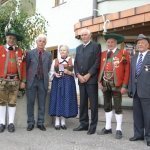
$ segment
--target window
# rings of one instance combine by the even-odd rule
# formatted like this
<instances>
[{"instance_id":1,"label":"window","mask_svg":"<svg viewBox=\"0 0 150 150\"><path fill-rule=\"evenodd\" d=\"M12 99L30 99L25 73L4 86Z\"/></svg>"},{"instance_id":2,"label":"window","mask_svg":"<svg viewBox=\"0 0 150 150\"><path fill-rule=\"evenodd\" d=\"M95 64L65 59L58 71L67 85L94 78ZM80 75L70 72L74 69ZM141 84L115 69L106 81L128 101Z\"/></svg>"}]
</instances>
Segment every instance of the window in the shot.
<instances>
[{"instance_id":1,"label":"window","mask_svg":"<svg viewBox=\"0 0 150 150\"><path fill-rule=\"evenodd\" d=\"M106 1L108 0L97 0L98 4L100 2Z\"/></svg>"},{"instance_id":2,"label":"window","mask_svg":"<svg viewBox=\"0 0 150 150\"><path fill-rule=\"evenodd\" d=\"M53 7L56 7L60 5L65 3L67 1L65 0L53 0Z\"/></svg>"}]
</instances>

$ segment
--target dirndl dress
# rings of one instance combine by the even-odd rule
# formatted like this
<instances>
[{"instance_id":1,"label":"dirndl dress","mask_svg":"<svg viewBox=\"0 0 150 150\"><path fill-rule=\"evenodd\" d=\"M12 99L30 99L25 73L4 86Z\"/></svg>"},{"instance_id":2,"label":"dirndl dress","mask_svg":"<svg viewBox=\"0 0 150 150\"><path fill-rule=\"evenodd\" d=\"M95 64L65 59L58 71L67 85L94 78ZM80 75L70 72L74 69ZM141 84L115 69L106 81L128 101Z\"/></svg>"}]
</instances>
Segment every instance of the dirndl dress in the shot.
<instances>
[{"instance_id":1,"label":"dirndl dress","mask_svg":"<svg viewBox=\"0 0 150 150\"><path fill-rule=\"evenodd\" d=\"M56 116L60 117L61 116L67 118L76 117L78 113L77 98L76 88L75 81L74 77L70 75L66 75L66 74L59 78L55 77L54 77L52 81L50 96L49 111L49 115L52 116ZM56 69L56 66L55 67Z\"/></svg>"}]
</instances>

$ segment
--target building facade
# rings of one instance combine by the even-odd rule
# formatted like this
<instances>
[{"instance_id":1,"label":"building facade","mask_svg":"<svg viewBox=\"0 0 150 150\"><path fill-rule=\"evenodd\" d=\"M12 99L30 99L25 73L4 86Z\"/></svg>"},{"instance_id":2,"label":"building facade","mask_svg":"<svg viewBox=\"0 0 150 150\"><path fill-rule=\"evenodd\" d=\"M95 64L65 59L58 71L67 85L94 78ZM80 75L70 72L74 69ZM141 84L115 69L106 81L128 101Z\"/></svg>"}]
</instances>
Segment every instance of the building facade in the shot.
<instances>
[{"instance_id":1,"label":"building facade","mask_svg":"<svg viewBox=\"0 0 150 150\"><path fill-rule=\"evenodd\" d=\"M106 46L103 36L104 28L108 32L113 32L123 34L125 37L125 43L121 44L120 47L128 49L132 52L135 47L134 42L138 34L142 33L149 36L150 30L150 2L146 0L81 0L53 0L49 1L47 0L43 3L42 1L38 0L35 2L37 3L36 7L37 11L41 13L46 19L49 23L48 32L48 40L47 47L49 51L50 49L53 55L53 58L57 57L59 45L63 44L67 44L70 48L70 52L75 55L75 47L81 43L80 36L80 31L84 28L88 28L92 33L92 37L96 42L100 42L104 51ZM132 106L132 101L125 95L123 102L123 106ZM103 105L103 100L101 91L99 91L99 103Z\"/></svg>"},{"instance_id":2,"label":"building facade","mask_svg":"<svg viewBox=\"0 0 150 150\"><path fill-rule=\"evenodd\" d=\"M72 53L74 54L76 46L81 43L81 41L75 38L74 29L74 24L80 20L80 18L86 18L86 17L91 15L92 13L93 4L93 0L54 0L48 1L50 0L45 0L44 2L40 0L37 0L36 3L37 3L36 8L38 12L39 12L45 17L49 24L48 29L48 34L47 32L48 37L48 41L47 45L48 49L52 51L54 58L57 57L57 50L60 44L66 44L68 45L70 49L70 53Z\"/></svg>"},{"instance_id":3,"label":"building facade","mask_svg":"<svg viewBox=\"0 0 150 150\"><path fill-rule=\"evenodd\" d=\"M125 45L122 47L127 46L132 46L135 40L136 36L140 33L142 33L148 36L149 36L150 30L150 2L146 0L96 0L98 1L93 1L93 11L96 11L95 12L91 18L85 19L84 18L79 20L75 25L75 29L74 27L76 38L80 38L80 30L83 28L89 28L91 31L95 40L100 42L102 45L103 49L105 49L105 42L102 35L103 35L104 27L104 25L107 30L107 32L114 32L122 34L125 36Z\"/></svg>"}]
</instances>

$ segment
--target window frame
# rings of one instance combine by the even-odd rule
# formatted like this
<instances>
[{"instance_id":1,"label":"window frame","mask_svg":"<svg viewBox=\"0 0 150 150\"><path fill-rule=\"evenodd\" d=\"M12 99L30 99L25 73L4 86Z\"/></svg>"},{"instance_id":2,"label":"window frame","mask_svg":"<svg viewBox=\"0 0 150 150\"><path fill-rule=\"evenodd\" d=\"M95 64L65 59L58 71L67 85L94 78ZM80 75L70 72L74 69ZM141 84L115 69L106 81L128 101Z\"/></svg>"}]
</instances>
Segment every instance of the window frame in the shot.
<instances>
[{"instance_id":1,"label":"window frame","mask_svg":"<svg viewBox=\"0 0 150 150\"><path fill-rule=\"evenodd\" d=\"M68 1L66 0L54 0L54 4L53 8L56 7L60 6L61 5L66 3Z\"/></svg>"}]
</instances>

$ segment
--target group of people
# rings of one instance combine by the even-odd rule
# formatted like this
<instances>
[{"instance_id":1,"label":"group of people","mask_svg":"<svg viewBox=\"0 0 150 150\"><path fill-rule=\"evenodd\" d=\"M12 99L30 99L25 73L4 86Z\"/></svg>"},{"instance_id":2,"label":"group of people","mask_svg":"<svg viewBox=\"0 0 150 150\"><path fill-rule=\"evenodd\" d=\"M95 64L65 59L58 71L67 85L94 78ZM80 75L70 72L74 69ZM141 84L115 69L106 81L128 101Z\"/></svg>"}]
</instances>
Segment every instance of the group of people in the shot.
<instances>
[{"instance_id":1,"label":"group of people","mask_svg":"<svg viewBox=\"0 0 150 150\"><path fill-rule=\"evenodd\" d=\"M127 51L123 49L119 49L117 45L124 42L124 38L121 34L109 33L104 35L106 42L107 49L105 51L101 51L101 45L91 40L91 32L87 29L83 29L81 32L81 39L83 43L76 48L76 53L75 60L69 56L69 49L67 45L61 45L59 50L60 56L52 61L50 52L44 50L47 40L46 35L38 35L36 42L37 47L35 49L25 52L16 46L16 42L21 39L19 35L11 31L6 34L6 45L0 46L0 125L0 132L4 131L6 127L6 110L8 110L8 124L7 128L10 133L15 131L14 119L15 115L18 89L26 88L27 102L27 110L28 122L27 131L33 130L35 125L34 112L34 104L37 96L38 104L38 109L37 128L43 131L47 130L44 125L45 105L49 81L50 79L52 81L50 93L49 106L49 116L55 116L54 128L57 130L67 129L66 122L66 118L76 117L78 113L77 97L75 81L75 76L78 80L79 90L80 91L79 118L79 126L73 129L73 131L87 131L88 135L95 134L98 120L98 89L102 89L104 100L104 107L106 122L105 126L102 130L97 132L98 135L112 134L111 122L113 114L113 107L112 100L113 98L116 122L116 130L115 139L122 139L122 121L123 117L122 110L122 95L126 93L133 98L133 109L134 131L134 135L129 141L146 140L148 146L150 146L150 77L150 52L149 47L150 39L141 33L136 40L136 47L138 51L132 58ZM91 119L89 119L88 108L90 107L91 113Z\"/></svg>"}]
</instances>

